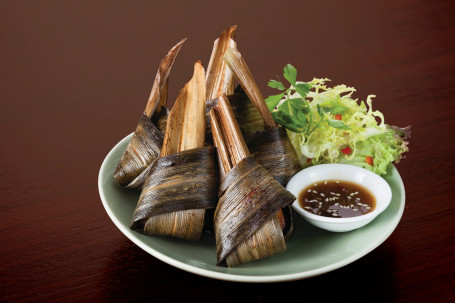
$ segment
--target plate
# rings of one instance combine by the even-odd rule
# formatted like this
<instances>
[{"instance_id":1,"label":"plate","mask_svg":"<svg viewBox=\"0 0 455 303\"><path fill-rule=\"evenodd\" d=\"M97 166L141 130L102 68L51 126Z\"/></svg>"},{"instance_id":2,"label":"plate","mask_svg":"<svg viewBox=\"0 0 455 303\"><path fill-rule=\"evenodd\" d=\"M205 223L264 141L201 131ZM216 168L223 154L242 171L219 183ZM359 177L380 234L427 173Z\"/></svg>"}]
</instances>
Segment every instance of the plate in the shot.
<instances>
[{"instance_id":1,"label":"plate","mask_svg":"<svg viewBox=\"0 0 455 303\"><path fill-rule=\"evenodd\" d=\"M129 229L130 224L140 192L121 188L113 178L113 174L119 160L132 136L131 134L118 143L109 153L102 164L99 174L98 183L101 199L107 213L117 227L133 242L141 248L155 257L170 265L192 273L207 277L223 280L243 282L273 282L297 280L311 277L329 272L342 267L355 261L372 251L386 240L398 225L404 210L405 202L405 192L403 182L396 168L392 164L388 169L387 173L384 177L392 189L392 200L388 208L372 222L364 227L350 232L340 233L329 232L310 225L298 213L294 213L295 223L295 230L290 239L286 241L287 250L280 254L264 259L230 268L216 266L216 256L215 241L213 235L208 233L203 235L200 241L195 243L173 238L147 236Z\"/></svg>"}]
</instances>

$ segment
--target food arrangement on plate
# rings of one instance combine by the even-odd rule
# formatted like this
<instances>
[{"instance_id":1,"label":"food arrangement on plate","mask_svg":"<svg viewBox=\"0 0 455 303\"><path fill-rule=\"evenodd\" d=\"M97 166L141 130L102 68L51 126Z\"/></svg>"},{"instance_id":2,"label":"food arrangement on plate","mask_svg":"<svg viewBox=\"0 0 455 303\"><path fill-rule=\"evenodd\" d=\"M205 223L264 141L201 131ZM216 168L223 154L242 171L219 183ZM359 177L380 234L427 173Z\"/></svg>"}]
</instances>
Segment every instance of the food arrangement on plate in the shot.
<instances>
[{"instance_id":1,"label":"food arrangement on plate","mask_svg":"<svg viewBox=\"0 0 455 303\"><path fill-rule=\"evenodd\" d=\"M278 89L280 93L264 99L234 39L236 25L224 31L215 41L206 73L200 61L194 64L193 77L181 90L171 111L166 108L169 77L173 64L186 39L172 48L160 64L146 108L125 151L120 160L114 174L115 180L126 190L139 190L141 194L132 218L131 229L153 237L171 237L196 242L204 231L209 231L216 240L217 265L231 267L269 257L286 250L286 240L293 236L294 224L292 206L298 195L287 190L286 186L293 176L306 167L329 163L352 164L382 175L392 162L398 163L408 149L409 128L400 128L385 124L383 114L372 110L372 96L368 97L366 103L351 99L355 88L339 85L332 88L327 86L328 79L314 79L309 82L297 82L297 70L289 63L284 69L283 79L271 80L268 86ZM330 200L309 198L318 202L310 206L315 213L322 211L336 215L341 208L350 207L351 203L338 204L336 212L323 204L339 198L340 194L334 193ZM345 192L346 201L351 199L366 206L363 210L366 214L375 207L356 199L355 192ZM338 186L342 192L350 189ZM240 84L235 88L236 79Z\"/></svg>"}]
</instances>

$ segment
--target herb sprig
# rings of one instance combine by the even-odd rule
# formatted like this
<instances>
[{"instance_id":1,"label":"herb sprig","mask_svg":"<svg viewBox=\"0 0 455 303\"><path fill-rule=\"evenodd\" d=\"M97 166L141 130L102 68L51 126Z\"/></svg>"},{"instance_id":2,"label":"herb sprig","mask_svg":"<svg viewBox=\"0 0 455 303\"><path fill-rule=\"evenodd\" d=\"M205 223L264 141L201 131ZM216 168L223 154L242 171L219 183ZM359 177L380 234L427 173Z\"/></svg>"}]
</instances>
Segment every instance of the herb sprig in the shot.
<instances>
[{"instance_id":1,"label":"herb sprig","mask_svg":"<svg viewBox=\"0 0 455 303\"><path fill-rule=\"evenodd\" d=\"M281 81L273 80L269 81L268 86L282 91L281 93L269 96L265 101L276 123L277 123L296 133L304 133L307 138L325 121L329 126L340 129L350 129L341 120L331 119L327 114L339 114L348 108L341 105L337 105L332 107L316 105L317 115L311 109L310 102L305 98L312 87L312 83L296 82L297 76L297 71L295 67L288 63L283 70L283 76L291 85L287 90L285 86ZM296 91L301 97L292 96Z\"/></svg>"}]
</instances>

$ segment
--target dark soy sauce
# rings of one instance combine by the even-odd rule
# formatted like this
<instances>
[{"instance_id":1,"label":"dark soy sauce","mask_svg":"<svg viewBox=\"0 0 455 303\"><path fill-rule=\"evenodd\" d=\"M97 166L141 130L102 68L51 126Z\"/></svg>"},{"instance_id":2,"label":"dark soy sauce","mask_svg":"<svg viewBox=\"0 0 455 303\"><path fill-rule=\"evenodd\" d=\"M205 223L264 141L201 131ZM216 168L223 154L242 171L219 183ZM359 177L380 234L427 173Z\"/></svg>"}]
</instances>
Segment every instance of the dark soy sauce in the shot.
<instances>
[{"instance_id":1,"label":"dark soy sauce","mask_svg":"<svg viewBox=\"0 0 455 303\"><path fill-rule=\"evenodd\" d=\"M311 213L322 216L342 218L359 216L371 212L376 207L376 202L374 197L369 190L362 186L353 182L333 180L327 180L312 184L300 192L298 199L300 206L305 210Z\"/></svg>"}]
</instances>

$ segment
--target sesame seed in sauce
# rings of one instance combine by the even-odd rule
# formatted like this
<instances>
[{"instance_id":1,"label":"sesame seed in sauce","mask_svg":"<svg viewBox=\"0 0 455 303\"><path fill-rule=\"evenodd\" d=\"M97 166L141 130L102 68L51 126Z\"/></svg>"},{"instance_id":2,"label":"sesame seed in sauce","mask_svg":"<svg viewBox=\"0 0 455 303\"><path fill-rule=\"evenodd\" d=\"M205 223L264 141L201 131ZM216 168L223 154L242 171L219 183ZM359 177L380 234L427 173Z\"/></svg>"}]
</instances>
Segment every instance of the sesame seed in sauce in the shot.
<instances>
[{"instance_id":1,"label":"sesame seed in sauce","mask_svg":"<svg viewBox=\"0 0 455 303\"><path fill-rule=\"evenodd\" d=\"M348 182L336 180L327 180L322 182L313 183L303 190L299 196L299 202L305 210L318 215L332 217L343 217L358 216L370 212L374 207L374 197L370 200L371 195L361 187L355 184ZM316 192L315 188L319 188Z\"/></svg>"}]
</instances>

